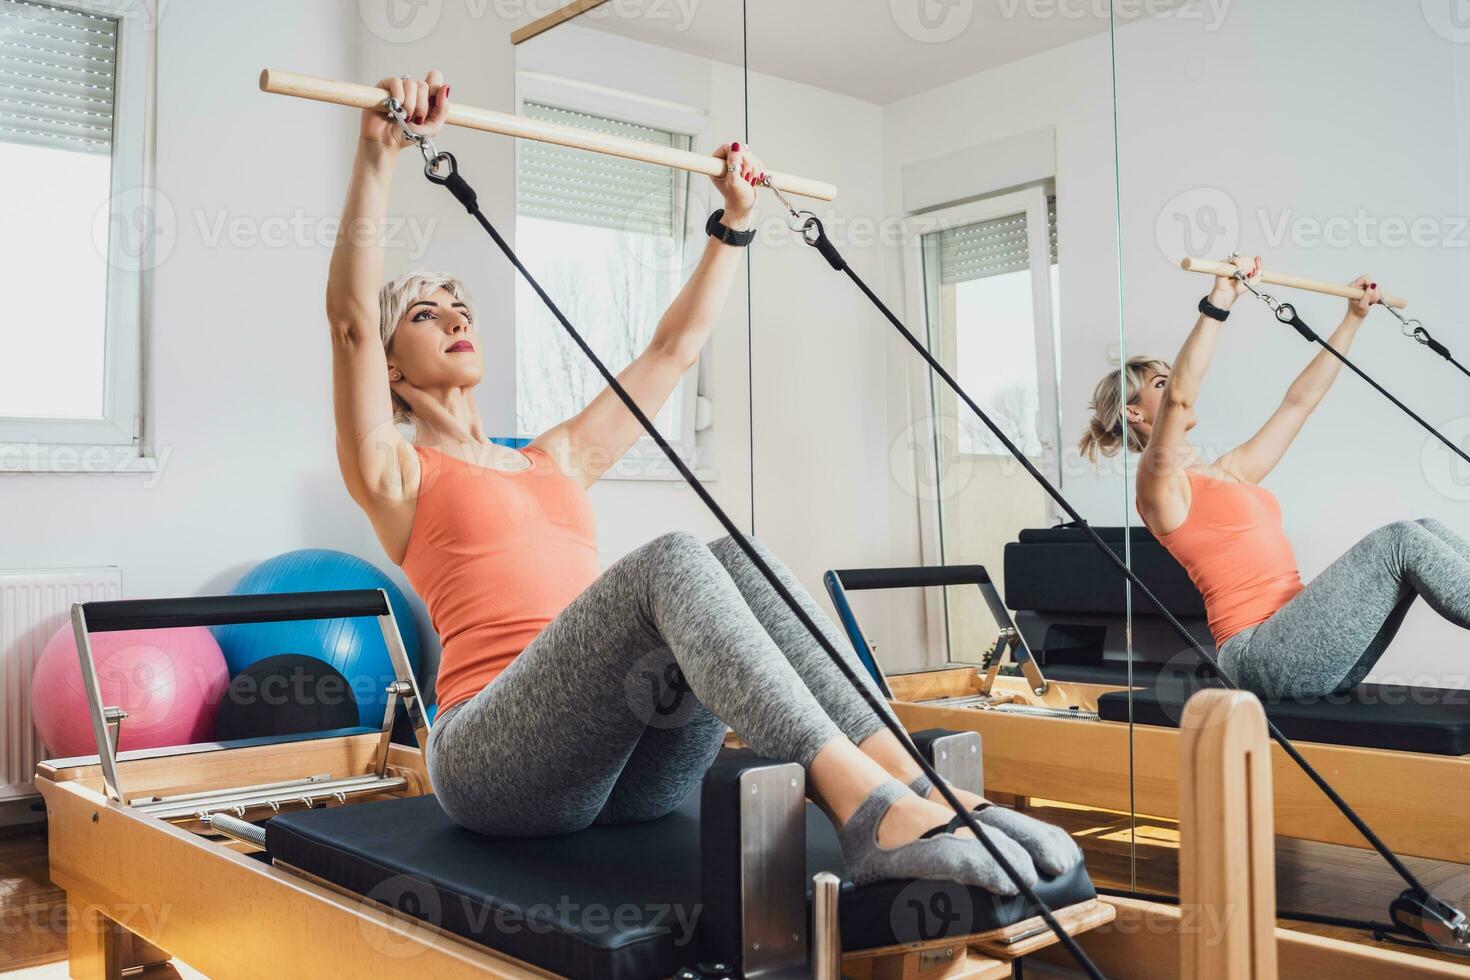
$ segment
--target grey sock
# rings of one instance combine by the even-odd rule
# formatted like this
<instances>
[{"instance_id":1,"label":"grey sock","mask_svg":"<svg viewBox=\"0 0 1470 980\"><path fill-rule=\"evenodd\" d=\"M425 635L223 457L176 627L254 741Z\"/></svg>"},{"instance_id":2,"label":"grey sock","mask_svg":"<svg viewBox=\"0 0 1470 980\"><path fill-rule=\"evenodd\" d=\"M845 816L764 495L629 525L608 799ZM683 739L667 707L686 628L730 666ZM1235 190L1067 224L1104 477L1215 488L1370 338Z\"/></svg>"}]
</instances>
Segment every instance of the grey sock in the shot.
<instances>
[{"instance_id":1,"label":"grey sock","mask_svg":"<svg viewBox=\"0 0 1470 980\"><path fill-rule=\"evenodd\" d=\"M925 774L921 773L909 785L909 789L916 795L927 800L935 787L933 783Z\"/></svg>"},{"instance_id":2,"label":"grey sock","mask_svg":"<svg viewBox=\"0 0 1470 980\"><path fill-rule=\"evenodd\" d=\"M891 805L909 791L899 780L889 780L876 788L839 830L839 838L848 873L858 885L888 879L946 878L1005 896L1018 894L1017 887L977 840L948 833L890 848L880 846L877 839L878 826ZM1033 861L1024 848L998 829L982 827L982 831L1030 887L1038 880Z\"/></svg>"},{"instance_id":3,"label":"grey sock","mask_svg":"<svg viewBox=\"0 0 1470 980\"><path fill-rule=\"evenodd\" d=\"M1034 865L1049 876L1056 876L1069 870L1083 859L1077 844L1065 830L1002 806L992 805L979 810L975 816L982 825L1002 831L1021 845L1034 861Z\"/></svg>"}]
</instances>

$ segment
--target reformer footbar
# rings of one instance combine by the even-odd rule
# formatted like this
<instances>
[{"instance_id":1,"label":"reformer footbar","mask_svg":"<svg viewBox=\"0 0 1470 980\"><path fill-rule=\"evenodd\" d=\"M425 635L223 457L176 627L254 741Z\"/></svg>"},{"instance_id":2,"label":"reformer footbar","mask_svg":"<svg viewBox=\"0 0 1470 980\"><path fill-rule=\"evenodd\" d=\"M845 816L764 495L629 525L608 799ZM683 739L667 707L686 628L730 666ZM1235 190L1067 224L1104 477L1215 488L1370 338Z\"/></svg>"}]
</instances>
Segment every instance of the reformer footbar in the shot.
<instances>
[{"instance_id":1,"label":"reformer footbar","mask_svg":"<svg viewBox=\"0 0 1470 980\"><path fill-rule=\"evenodd\" d=\"M537 281L479 207L475 190L459 175L453 154L438 150L430 139L409 128L401 104L391 97L386 100L387 113L395 120L406 140L416 144L424 158L426 178L450 191L487 233L560 324L562 328L726 532L730 536L860 696L953 809L959 822L971 831L982 846L1082 968L1093 979L1104 980L1104 976L1041 899L984 833L975 817L913 743L902 726L886 711L750 542L721 507ZM768 178L763 186L773 186Z\"/></svg>"},{"instance_id":2,"label":"reformer footbar","mask_svg":"<svg viewBox=\"0 0 1470 980\"><path fill-rule=\"evenodd\" d=\"M845 273L956 396L969 408L1052 499L1147 600L1225 686L1238 690L1238 686L1156 595L1113 549L1105 542L1074 507L963 388L842 257L814 213L795 208L778 189L766 183L788 211L788 226L819 252L834 270ZM1463 911L1434 896L1414 874L1296 748L1268 717L1266 723L1270 736L1409 887L1390 904L1389 915L1399 927L1439 947L1454 951L1470 950L1470 920ZM1415 416L1427 428L1439 435L1429 424ZM1461 456L1465 454L1439 436Z\"/></svg>"}]
</instances>

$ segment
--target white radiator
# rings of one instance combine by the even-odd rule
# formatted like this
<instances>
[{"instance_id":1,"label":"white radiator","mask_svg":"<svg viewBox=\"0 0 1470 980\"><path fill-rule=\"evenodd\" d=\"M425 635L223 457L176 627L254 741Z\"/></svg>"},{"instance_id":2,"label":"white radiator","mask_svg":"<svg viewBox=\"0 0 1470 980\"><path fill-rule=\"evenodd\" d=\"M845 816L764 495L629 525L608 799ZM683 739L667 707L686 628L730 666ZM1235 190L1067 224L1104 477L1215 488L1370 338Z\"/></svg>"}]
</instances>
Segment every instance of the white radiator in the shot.
<instances>
[{"instance_id":1,"label":"white radiator","mask_svg":"<svg viewBox=\"0 0 1470 980\"><path fill-rule=\"evenodd\" d=\"M47 641L68 620L71 603L121 598L121 570L117 567L32 572L0 570L0 801L34 794L33 769L46 756L33 726L30 705L30 687L33 670Z\"/></svg>"}]
</instances>

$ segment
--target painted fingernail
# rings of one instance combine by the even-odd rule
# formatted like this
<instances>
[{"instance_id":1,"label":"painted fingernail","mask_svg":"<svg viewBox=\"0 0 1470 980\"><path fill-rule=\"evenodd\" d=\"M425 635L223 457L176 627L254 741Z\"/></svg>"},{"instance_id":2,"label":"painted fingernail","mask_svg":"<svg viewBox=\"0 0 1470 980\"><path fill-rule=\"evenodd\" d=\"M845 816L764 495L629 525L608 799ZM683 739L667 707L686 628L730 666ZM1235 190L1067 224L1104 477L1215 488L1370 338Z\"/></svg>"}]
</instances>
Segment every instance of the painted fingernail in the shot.
<instances>
[{"instance_id":1,"label":"painted fingernail","mask_svg":"<svg viewBox=\"0 0 1470 980\"><path fill-rule=\"evenodd\" d=\"M1376 283L1370 283L1370 288L1372 289L1376 289L1378 288L1378 284Z\"/></svg>"},{"instance_id":2,"label":"painted fingernail","mask_svg":"<svg viewBox=\"0 0 1470 980\"><path fill-rule=\"evenodd\" d=\"M734 151L739 151L741 147L739 142L732 142L731 149Z\"/></svg>"}]
</instances>

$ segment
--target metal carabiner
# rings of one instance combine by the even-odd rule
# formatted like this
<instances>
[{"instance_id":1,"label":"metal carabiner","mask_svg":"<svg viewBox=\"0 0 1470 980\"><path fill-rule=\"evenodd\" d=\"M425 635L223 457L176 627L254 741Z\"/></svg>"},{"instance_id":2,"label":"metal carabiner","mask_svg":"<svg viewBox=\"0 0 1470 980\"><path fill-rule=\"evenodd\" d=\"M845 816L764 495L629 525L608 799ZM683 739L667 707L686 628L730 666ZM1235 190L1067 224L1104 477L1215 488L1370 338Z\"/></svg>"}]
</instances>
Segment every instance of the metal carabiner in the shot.
<instances>
[{"instance_id":1,"label":"metal carabiner","mask_svg":"<svg viewBox=\"0 0 1470 980\"><path fill-rule=\"evenodd\" d=\"M802 235L808 244L815 244L815 240L809 237L809 232L812 226L812 220L817 217L812 212L795 208L782 192L775 185L768 174L763 176L758 183L772 191L788 212L788 216L786 220L789 230Z\"/></svg>"},{"instance_id":2,"label":"metal carabiner","mask_svg":"<svg viewBox=\"0 0 1470 980\"><path fill-rule=\"evenodd\" d=\"M1395 309L1385 303L1380 299L1377 304L1382 306L1400 322L1402 335L1413 338L1420 343L1427 346L1429 342L1428 332L1423 328L1421 321L1415 318L1406 318Z\"/></svg>"},{"instance_id":3,"label":"metal carabiner","mask_svg":"<svg viewBox=\"0 0 1470 980\"><path fill-rule=\"evenodd\" d=\"M1238 270L1231 276L1240 282L1254 295L1263 301L1273 312L1278 314L1283 304L1272 296L1256 289L1251 283L1248 276L1242 270ZM1290 316L1294 316L1294 311L1288 306L1290 313L1288 318L1282 322L1289 322ZM1233 253L1232 258L1236 256Z\"/></svg>"},{"instance_id":4,"label":"metal carabiner","mask_svg":"<svg viewBox=\"0 0 1470 980\"><path fill-rule=\"evenodd\" d=\"M401 103L391 96L386 99L387 113L398 125L405 140L412 142L418 147L425 161L426 172L432 173L437 166L441 155L431 138L410 128Z\"/></svg>"}]
</instances>

